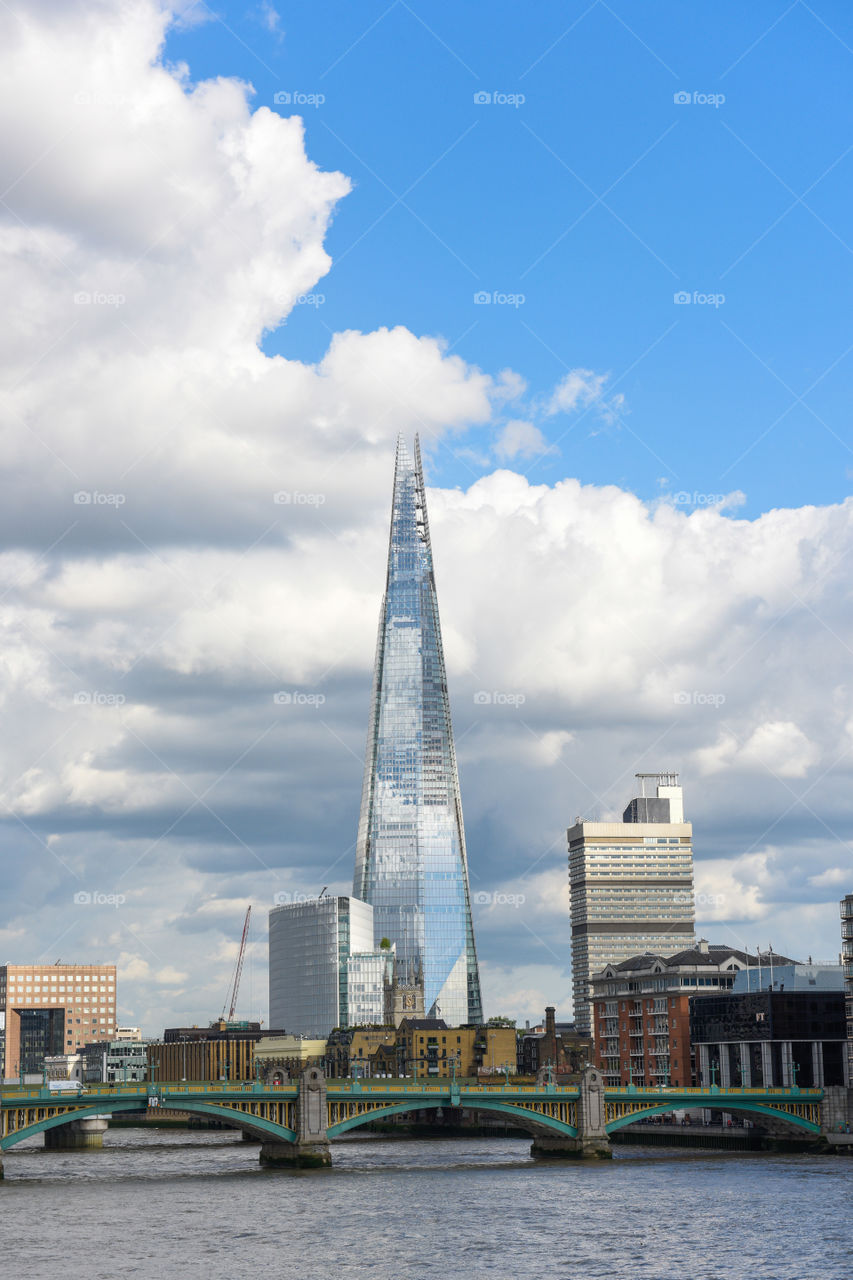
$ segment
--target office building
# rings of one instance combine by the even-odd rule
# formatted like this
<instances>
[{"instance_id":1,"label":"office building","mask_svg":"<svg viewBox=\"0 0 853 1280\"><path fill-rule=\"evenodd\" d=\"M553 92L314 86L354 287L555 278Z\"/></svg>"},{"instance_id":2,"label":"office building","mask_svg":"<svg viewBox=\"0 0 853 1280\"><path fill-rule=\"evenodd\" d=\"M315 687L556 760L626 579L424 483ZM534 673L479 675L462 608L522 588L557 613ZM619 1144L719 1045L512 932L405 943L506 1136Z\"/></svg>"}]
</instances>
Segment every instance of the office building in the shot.
<instances>
[{"instance_id":1,"label":"office building","mask_svg":"<svg viewBox=\"0 0 853 1280\"><path fill-rule=\"evenodd\" d=\"M309 901L291 903L273 908L269 916L269 989L270 1019L274 1026L284 1028L288 1034L325 1039L334 1028L350 1025L348 989L350 957L357 953L374 953L374 914L372 906L353 898L323 896ZM381 999L378 1006L380 1022L382 1005Z\"/></svg>"},{"instance_id":2,"label":"office building","mask_svg":"<svg viewBox=\"0 0 853 1280\"><path fill-rule=\"evenodd\" d=\"M471 915L465 838L418 438L413 459L400 436L397 447L386 587L380 616L357 847L353 896L373 905L375 948L384 937L396 946L397 959L404 973L413 968L422 973L426 1014L459 1024L482 1022L480 986Z\"/></svg>"},{"instance_id":3,"label":"office building","mask_svg":"<svg viewBox=\"0 0 853 1280\"><path fill-rule=\"evenodd\" d=\"M45 1057L75 1054L85 1044L95 1039L113 1037L116 1025L116 970L114 965L57 965L7 965L0 968L0 1066L4 1078L42 1072Z\"/></svg>"},{"instance_id":4,"label":"office building","mask_svg":"<svg viewBox=\"0 0 853 1280\"><path fill-rule=\"evenodd\" d=\"M117 1036L113 1039L84 1045L82 1052L84 1067L83 1079L85 1083L131 1083L147 1081L147 1041Z\"/></svg>"},{"instance_id":5,"label":"office building","mask_svg":"<svg viewBox=\"0 0 853 1280\"><path fill-rule=\"evenodd\" d=\"M589 1001L590 976L609 963L616 963L647 952L665 955L694 943L692 824L684 821L682 789L676 773L637 774L639 795L633 798L625 809L622 822L591 822L579 820L568 831L569 884L570 888L574 1018L580 1034L593 1034Z\"/></svg>"},{"instance_id":6,"label":"office building","mask_svg":"<svg viewBox=\"0 0 853 1280\"><path fill-rule=\"evenodd\" d=\"M848 1077L853 1083L853 894L847 894L841 903L842 961L844 978L848 1067Z\"/></svg>"},{"instance_id":7,"label":"office building","mask_svg":"<svg viewBox=\"0 0 853 1280\"><path fill-rule=\"evenodd\" d=\"M178 1027L165 1029L163 1040L149 1043L147 1049L148 1078L154 1083L187 1081L245 1081L254 1079L256 1070L256 1047L263 1036L283 1036L283 1030L262 1030L259 1022L218 1020L205 1027Z\"/></svg>"},{"instance_id":8,"label":"office building","mask_svg":"<svg viewBox=\"0 0 853 1280\"><path fill-rule=\"evenodd\" d=\"M347 1017L345 1025L351 1027L384 1024L386 1020L389 994L394 982L395 960L393 949L381 949L377 951L351 954L347 961Z\"/></svg>"},{"instance_id":9,"label":"office building","mask_svg":"<svg viewBox=\"0 0 853 1280\"><path fill-rule=\"evenodd\" d=\"M656 1086L692 1087L698 1083L689 1030L690 996L697 993L728 992L743 978L757 987L763 971L769 973L770 953L761 958L725 944L710 944L702 938L695 947L668 956L646 954L608 965L590 977L590 1002L593 1014L595 1061L608 1087ZM779 955L777 963L792 963Z\"/></svg>"},{"instance_id":10,"label":"office building","mask_svg":"<svg viewBox=\"0 0 853 1280\"><path fill-rule=\"evenodd\" d=\"M696 995L690 1000L690 1033L697 1064L697 1083L701 1086L717 1085L724 1088L851 1086L848 1068L844 991L838 986L830 989L809 986L791 989L787 986L733 991L724 995Z\"/></svg>"}]
</instances>

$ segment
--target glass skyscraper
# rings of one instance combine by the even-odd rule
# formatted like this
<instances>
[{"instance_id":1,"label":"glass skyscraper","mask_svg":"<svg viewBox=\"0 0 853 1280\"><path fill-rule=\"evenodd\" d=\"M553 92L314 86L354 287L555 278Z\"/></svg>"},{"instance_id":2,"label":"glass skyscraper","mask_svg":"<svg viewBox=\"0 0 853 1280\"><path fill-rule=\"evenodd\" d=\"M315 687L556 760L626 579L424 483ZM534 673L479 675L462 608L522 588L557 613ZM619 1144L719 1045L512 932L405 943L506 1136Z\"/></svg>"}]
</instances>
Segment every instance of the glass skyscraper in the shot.
<instances>
[{"instance_id":1,"label":"glass skyscraper","mask_svg":"<svg viewBox=\"0 0 853 1280\"><path fill-rule=\"evenodd\" d=\"M453 1025L482 1022L481 994L472 923L462 812L440 628L419 444L416 436L414 459L400 436L397 447L386 588L380 617L357 849L353 894L374 907L375 946L385 937L395 946L399 972L423 974L425 1011Z\"/></svg>"}]
</instances>

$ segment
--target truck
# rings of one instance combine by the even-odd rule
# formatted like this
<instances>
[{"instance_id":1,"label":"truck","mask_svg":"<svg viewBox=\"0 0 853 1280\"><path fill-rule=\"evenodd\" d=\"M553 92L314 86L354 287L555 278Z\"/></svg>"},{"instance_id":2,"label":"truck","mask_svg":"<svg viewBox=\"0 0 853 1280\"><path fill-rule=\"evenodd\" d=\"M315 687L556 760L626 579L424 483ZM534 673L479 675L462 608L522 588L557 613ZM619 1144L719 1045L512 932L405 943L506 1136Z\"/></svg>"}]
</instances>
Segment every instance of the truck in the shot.
<instances>
[{"instance_id":1,"label":"truck","mask_svg":"<svg viewBox=\"0 0 853 1280\"><path fill-rule=\"evenodd\" d=\"M80 1093L84 1091L84 1087L81 1081L75 1080L51 1080L47 1083L51 1093Z\"/></svg>"}]
</instances>

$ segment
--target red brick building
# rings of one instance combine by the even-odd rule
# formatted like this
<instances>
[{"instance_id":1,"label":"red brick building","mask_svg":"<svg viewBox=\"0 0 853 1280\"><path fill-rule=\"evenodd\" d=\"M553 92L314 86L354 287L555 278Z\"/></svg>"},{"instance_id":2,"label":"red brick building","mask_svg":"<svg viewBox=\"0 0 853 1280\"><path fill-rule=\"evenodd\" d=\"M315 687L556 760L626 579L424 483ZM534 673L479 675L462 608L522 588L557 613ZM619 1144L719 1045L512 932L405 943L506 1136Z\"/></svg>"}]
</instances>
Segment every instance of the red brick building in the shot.
<instances>
[{"instance_id":1,"label":"red brick building","mask_svg":"<svg viewBox=\"0 0 853 1280\"><path fill-rule=\"evenodd\" d=\"M596 1063L608 1086L691 1086L697 1083L694 1057L690 1040L689 996L729 991L739 970L759 964L759 958L725 945L714 945L701 940L694 948L666 957L647 953L610 966L592 975L590 986Z\"/></svg>"}]
</instances>

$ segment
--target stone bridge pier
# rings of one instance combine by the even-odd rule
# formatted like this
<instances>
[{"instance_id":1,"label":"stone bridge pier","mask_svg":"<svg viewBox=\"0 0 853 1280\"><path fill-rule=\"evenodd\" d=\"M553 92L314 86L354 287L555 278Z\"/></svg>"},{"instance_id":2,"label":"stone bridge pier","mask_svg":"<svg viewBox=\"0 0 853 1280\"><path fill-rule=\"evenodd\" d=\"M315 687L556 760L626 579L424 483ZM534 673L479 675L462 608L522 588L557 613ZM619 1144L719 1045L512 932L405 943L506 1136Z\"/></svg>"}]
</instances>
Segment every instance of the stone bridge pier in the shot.
<instances>
[{"instance_id":1,"label":"stone bridge pier","mask_svg":"<svg viewBox=\"0 0 853 1280\"><path fill-rule=\"evenodd\" d=\"M577 1104L577 1138L555 1134L537 1134L531 1148L531 1155L535 1158L545 1159L580 1158L605 1159L612 1158L612 1151L606 1127L606 1121L603 1077L596 1067L587 1066L582 1073Z\"/></svg>"},{"instance_id":2,"label":"stone bridge pier","mask_svg":"<svg viewBox=\"0 0 853 1280\"><path fill-rule=\"evenodd\" d=\"M326 1082L322 1070L313 1066L302 1073L299 1083L299 1091L296 1103L296 1142L264 1141L260 1153L260 1163L269 1167L321 1168L331 1166L331 1154L327 1131L327 1111Z\"/></svg>"},{"instance_id":3,"label":"stone bridge pier","mask_svg":"<svg viewBox=\"0 0 853 1280\"><path fill-rule=\"evenodd\" d=\"M84 1119L76 1120L64 1125L49 1129L44 1132L44 1149L57 1150L82 1150L103 1149L103 1135L108 1127L108 1117L89 1117Z\"/></svg>"}]
</instances>

